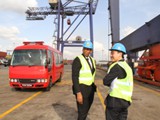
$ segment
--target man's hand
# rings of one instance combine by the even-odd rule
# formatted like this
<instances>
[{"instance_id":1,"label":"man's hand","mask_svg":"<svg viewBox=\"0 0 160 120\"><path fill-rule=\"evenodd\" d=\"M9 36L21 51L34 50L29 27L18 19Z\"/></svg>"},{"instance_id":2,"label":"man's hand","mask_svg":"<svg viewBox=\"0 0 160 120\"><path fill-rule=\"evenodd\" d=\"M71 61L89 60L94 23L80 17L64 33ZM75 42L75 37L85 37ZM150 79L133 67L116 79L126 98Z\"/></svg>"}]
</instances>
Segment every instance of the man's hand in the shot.
<instances>
[{"instance_id":1,"label":"man's hand","mask_svg":"<svg viewBox=\"0 0 160 120\"><path fill-rule=\"evenodd\" d=\"M79 104L83 104L83 97L80 91L79 93L78 91L77 96L77 101Z\"/></svg>"}]
</instances>

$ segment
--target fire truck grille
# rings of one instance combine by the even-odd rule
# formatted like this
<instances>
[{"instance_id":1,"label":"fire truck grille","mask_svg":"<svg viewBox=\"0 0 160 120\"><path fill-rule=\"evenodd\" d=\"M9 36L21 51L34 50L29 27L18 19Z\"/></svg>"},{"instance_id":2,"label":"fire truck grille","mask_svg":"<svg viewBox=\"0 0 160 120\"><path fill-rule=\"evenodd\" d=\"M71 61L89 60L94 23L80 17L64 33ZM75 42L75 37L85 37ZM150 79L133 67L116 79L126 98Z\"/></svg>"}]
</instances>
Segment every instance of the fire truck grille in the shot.
<instances>
[{"instance_id":1,"label":"fire truck grille","mask_svg":"<svg viewBox=\"0 0 160 120\"><path fill-rule=\"evenodd\" d=\"M36 83L36 79L19 79L19 82L22 83Z\"/></svg>"}]
</instances>

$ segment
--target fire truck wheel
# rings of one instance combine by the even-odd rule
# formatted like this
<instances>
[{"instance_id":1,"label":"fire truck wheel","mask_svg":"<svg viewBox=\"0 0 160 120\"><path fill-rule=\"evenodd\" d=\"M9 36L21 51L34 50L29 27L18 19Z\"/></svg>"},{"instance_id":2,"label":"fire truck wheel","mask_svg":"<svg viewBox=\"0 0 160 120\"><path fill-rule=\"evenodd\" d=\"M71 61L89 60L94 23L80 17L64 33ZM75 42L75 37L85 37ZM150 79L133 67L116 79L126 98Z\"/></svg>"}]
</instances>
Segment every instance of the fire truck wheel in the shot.
<instances>
[{"instance_id":1,"label":"fire truck wheel","mask_svg":"<svg viewBox=\"0 0 160 120\"><path fill-rule=\"evenodd\" d=\"M52 86L52 80L51 78L49 84L47 88L45 88L45 91L50 91L50 90Z\"/></svg>"},{"instance_id":2,"label":"fire truck wheel","mask_svg":"<svg viewBox=\"0 0 160 120\"><path fill-rule=\"evenodd\" d=\"M60 76L58 80L57 81L57 82L61 82L62 78L62 74L60 74Z\"/></svg>"}]
</instances>

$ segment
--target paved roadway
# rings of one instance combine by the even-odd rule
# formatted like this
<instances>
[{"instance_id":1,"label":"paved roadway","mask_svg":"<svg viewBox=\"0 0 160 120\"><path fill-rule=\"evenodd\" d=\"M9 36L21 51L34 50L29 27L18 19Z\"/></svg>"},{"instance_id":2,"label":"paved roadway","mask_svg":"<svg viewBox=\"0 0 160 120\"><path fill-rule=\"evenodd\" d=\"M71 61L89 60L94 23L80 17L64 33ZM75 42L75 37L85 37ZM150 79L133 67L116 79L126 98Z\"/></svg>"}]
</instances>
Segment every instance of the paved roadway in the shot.
<instances>
[{"instance_id":1,"label":"paved roadway","mask_svg":"<svg viewBox=\"0 0 160 120\"><path fill-rule=\"evenodd\" d=\"M40 90L26 90L16 91L9 86L8 77L8 67L4 67L0 66L0 119L3 120L76 120L77 116L77 111L76 107L75 98L72 93L71 86L72 85L71 80L71 65L66 65L65 68L65 73L61 83L56 83L52 88L50 92L44 92ZM158 120L160 117L160 103L159 105L160 99L160 88L150 89L154 87L152 86L145 85L135 81L134 87L133 102L129 110L128 120ZM95 95L94 101L89 113L87 120L105 120L104 109L105 111L103 102L106 96L108 88L102 85L102 80L106 72L99 70L97 70L96 79L96 83L98 87L98 91Z\"/></svg>"}]
</instances>

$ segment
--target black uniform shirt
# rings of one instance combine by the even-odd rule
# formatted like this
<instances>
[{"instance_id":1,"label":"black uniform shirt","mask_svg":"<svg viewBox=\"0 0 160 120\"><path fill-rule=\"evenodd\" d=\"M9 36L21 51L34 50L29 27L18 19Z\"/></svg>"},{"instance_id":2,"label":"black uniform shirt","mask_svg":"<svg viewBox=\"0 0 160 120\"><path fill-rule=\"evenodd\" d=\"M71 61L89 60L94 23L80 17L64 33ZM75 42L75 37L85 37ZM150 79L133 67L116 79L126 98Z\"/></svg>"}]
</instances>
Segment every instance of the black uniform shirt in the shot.
<instances>
[{"instance_id":1,"label":"black uniform shirt","mask_svg":"<svg viewBox=\"0 0 160 120\"><path fill-rule=\"evenodd\" d=\"M110 86L112 82L115 78L122 79L126 77L126 73L125 70L119 65L117 64L113 66L108 74L104 77L103 82L103 84L110 87ZM116 107L120 108L118 107L124 108L128 107L130 104L131 103L125 100L113 97L109 95L108 95L105 101L105 103L107 106L108 107ZM119 62L123 61L125 60L121 60Z\"/></svg>"}]
</instances>

